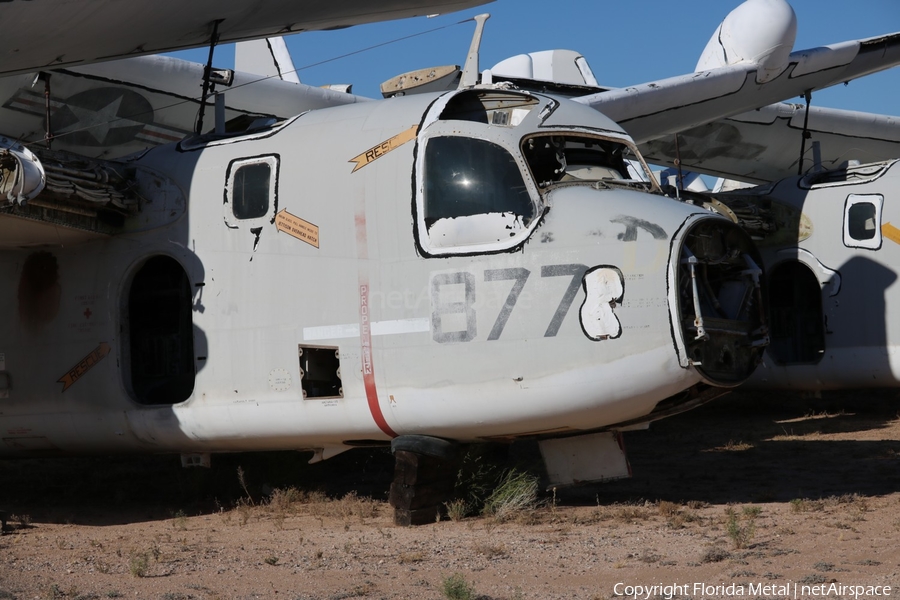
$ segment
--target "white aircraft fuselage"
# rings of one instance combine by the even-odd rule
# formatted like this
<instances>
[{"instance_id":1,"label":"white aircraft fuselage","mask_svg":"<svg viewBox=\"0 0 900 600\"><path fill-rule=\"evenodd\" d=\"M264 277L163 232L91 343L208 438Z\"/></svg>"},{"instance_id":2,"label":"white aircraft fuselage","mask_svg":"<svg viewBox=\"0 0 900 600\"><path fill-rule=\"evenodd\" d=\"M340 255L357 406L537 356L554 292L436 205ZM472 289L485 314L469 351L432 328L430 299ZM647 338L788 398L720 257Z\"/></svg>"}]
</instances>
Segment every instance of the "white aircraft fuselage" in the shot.
<instances>
[{"instance_id":1,"label":"white aircraft fuselage","mask_svg":"<svg viewBox=\"0 0 900 600\"><path fill-rule=\"evenodd\" d=\"M747 385L764 388L808 390L896 387L900 381L900 359L897 336L900 327L896 308L899 301L895 266L900 260L900 220L897 192L900 187L900 161L896 160L852 166L832 171L822 171L716 197L735 209L738 217L752 223L749 229L756 239L767 270L771 342L758 369Z\"/></svg>"},{"instance_id":2,"label":"white aircraft fuselage","mask_svg":"<svg viewBox=\"0 0 900 600\"><path fill-rule=\"evenodd\" d=\"M474 89L438 95L425 94L312 111L268 129L231 137L193 137L115 164L139 207L105 228L57 224L78 217L29 204L0 216L0 278L14 284L0 287L0 455L114 451L199 452L312 448L325 458L353 446L385 443L398 434L420 434L462 441L574 435L652 420L662 403L699 384L737 386L752 372L765 341L756 252L745 233L720 215L653 193L651 185L627 180L622 154L637 151L619 127L589 107L537 94ZM29 245L15 235L26 230L41 243ZM65 244L51 241L68 231Z\"/></svg>"}]
</instances>

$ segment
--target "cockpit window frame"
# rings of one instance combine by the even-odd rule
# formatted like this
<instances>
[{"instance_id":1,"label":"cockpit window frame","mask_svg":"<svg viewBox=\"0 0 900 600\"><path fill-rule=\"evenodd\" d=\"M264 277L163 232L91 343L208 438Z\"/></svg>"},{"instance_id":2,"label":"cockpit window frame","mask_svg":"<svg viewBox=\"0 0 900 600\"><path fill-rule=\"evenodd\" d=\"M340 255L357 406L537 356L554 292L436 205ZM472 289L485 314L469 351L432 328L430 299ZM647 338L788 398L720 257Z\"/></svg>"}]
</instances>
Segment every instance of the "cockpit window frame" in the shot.
<instances>
[{"instance_id":1,"label":"cockpit window frame","mask_svg":"<svg viewBox=\"0 0 900 600\"><path fill-rule=\"evenodd\" d=\"M626 171L627 169L627 160L636 160L643 170L644 180L629 180L625 178L612 181L630 181L641 182L649 184L652 192L658 193L662 192L643 156L639 151L634 143L629 138L580 128L546 128L522 137L520 148L522 155L526 155L526 145L531 140L542 137L559 137L563 136L594 139L600 142L610 142L623 145L631 151L633 158L626 159ZM536 183L541 194L544 194L555 187L569 183L564 181L557 181L545 186L541 185L532 169L532 165L526 161L531 177ZM586 179L578 181L578 183L585 183L593 180ZM598 179L601 183L605 179Z\"/></svg>"},{"instance_id":2,"label":"cockpit window frame","mask_svg":"<svg viewBox=\"0 0 900 600\"><path fill-rule=\"evenodd\" d=\"M423 116L417 138L412 183L413 232L417 253L426 258L481 255L518 251L525 245L543 221L549 207L549 192L554 186L540 189L523 151L525 140L536 135L564 135L582 138L587 137L622 144L628 148L642 169L646 180L616 180L614 184L620 187L634 184L651 193L663 194L633 140L612 121L589 107L573 103L564 106L551 96L528 91L492 88L459 90L441 95L434 100ZM426 223L425 214L426 175L425 162L429 140L444 136L461 136L483 140L500 146L513 157L534 207L533 216L527 223L514 212L484 212L488 219L470 219L464 216L457 229L451 218ZM505 227L510 235L507 239L495 237L491 226ZM507 118L495 118L492 112L496 110L512 109ZM564 185L592 185L590 179ZM471 104L476 110L458 110L457 105L467 107ZM433 243L429 233L433 227L437 242ZM477 238L484 233L488 239L483 244ZM486 112L484 116L478 108L479 102ZM455 201L451 195L447 197L452 205Z\"/></svg>"},{"instance_id":3,"label":"cockpit window frame","mask_svg":"<svg viewBox=\"0 0 900 600\"><path fill-rule=\"evenodd\" d=\"M521 154L518 136L512 137L505 135L493 136L488 134L489 130L496 132L497 128L481 123L455 120L435 122L431 124L426 132L420 133L417 146L415 172L414 215L414 224L415 236L420 253L427 257L466 256L498 253L515 251L527 241L542 219L545 208L543 199L537 188ZM431 228L425 221L425 183L424 179L426 171L425 159L429 142L435 138L462 137L480 140L498 146L508 153L515 163L532 204L532 217L522 228L514 232L506 239L467 244L443 246L432 241L429 232Z\"/></svg>"}]
</instances>

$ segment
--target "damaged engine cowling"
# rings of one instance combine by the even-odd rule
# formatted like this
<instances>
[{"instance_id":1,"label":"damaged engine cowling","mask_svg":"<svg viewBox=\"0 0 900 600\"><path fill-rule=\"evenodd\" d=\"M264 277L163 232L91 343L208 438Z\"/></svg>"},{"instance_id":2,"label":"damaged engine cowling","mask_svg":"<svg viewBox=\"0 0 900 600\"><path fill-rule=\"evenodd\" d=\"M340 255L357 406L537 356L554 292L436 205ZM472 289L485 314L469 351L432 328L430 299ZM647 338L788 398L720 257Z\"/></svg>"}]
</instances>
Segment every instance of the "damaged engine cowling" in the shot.
<instances>
[{"instance_id":1,"label":"damaged engine cowling","mask_svg":"<svg viewBox=\"0 0 900 600\"><path fill-rule=\"evenodd\" d=\"M37 196L44 188L46 181L45 173L40 161L33 153L22 145L6 138L0 136L0 198L6 198L7 202L20 205Z\"/></svg>"},{"instance_id":2,"label":"damaged engine cowling","mask_svg":"<svg viewBox=\"0 0 900 600\"><path fill-rule=\"evenodd\" d=\"M762 261L749 236L736 225L723 219L704 219L690 226L684 237L677 272L677 311L687 360L710 384L728 387L738 385L747 379L759 363L768 341L761 265Z\"/></svg>"}]
</instances>

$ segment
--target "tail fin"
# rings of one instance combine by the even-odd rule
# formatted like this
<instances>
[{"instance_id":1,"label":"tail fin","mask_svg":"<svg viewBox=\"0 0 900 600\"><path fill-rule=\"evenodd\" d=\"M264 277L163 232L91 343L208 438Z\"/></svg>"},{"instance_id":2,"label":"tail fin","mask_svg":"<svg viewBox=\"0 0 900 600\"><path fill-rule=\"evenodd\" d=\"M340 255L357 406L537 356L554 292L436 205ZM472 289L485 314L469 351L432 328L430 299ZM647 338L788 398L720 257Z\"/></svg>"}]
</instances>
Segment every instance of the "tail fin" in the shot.
<instances>
[{"instance_id":1,"label":"tail fin","mask_svg":"<svg viewBox=\"0 0 900 600\"><path fill-rule=\"evenodd\" d=\"M235 70L270 77L277 77L285 81L296 83L300 83L299 79L289 52L282 37L269 38L239 42L235 46Z\"/></svg>"}]
</instances>

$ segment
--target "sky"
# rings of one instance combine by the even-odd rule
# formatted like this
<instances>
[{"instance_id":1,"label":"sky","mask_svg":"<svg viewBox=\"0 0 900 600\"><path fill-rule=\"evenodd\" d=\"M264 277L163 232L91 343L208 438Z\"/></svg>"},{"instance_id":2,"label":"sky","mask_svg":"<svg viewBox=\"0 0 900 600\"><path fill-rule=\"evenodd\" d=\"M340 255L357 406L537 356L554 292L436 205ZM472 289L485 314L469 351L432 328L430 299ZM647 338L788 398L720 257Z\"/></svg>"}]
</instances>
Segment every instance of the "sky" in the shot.
<instances>
[{"instance_id":1,"label":"sky","mask_svg":"<svg viewBox=\"0 0 900 600\"><path fill-rule=\"evenodd\" d=\"M576 50L586 57L600 85L622 87L692 72L699 57L719 23L740 3L736 0L633 0L614 2L606 0L567 0L550 3L545 0L498 0L475 9L431 18L424 17L355 27L337 31L301 33L285 38L302 82L312 85L353 83L353 93L380 98L379 83L398 74L421 68L464 63L475 23L458 23L484 11L490 13L481 49L481 69L488 68L505 58L524 53L558 48ZM900 32L900 0L789 0L797 16L798 28L794 51L838 42ZM900 66L813 94L813 105L900 116ZM216 50L215 67L233 68L233 46L222 46ZM200 49L173 54L197 62L206 62L208 50Z\"/></svg>"}]
</instances>

